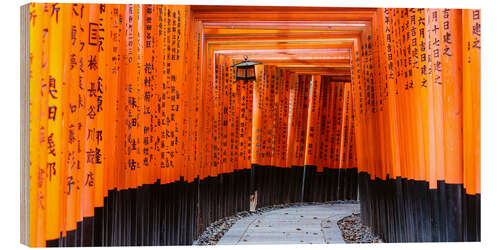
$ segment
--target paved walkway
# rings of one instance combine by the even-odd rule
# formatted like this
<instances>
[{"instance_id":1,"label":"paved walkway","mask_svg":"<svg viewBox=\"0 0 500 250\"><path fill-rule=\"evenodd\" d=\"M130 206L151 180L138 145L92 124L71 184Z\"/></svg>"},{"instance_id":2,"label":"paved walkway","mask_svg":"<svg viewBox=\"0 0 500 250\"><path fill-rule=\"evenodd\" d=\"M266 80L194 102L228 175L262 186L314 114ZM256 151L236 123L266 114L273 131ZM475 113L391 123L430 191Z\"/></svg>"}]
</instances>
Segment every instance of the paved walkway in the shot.
<instances>
[{"instance_id":1,"label":"paved walkway","mask_svg":"<svg viewBox=\"0 0 500 250\"><path fill-rule=\"evenodd\" d=\"M255 215L244 218L234 224L224 235L217 245L261 244L326 244L345 243L340 230L337 225L337 221L354 213L359 213L359 204L325 204L323 205L309 205L298 207L280 209L264 213L261 215Z\"/></svg>"}]
</instances>

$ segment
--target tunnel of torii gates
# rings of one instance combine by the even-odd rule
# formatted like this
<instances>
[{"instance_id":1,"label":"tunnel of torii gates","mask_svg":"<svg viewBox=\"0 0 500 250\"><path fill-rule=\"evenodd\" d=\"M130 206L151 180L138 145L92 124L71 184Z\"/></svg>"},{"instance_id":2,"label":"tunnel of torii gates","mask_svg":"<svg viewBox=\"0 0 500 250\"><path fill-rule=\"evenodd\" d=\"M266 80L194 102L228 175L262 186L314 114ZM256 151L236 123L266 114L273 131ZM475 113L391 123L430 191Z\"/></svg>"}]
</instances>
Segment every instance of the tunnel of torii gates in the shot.
<instances>
[{"instance_id":1,"label":"tunnel of torii gates","mask_svg":"<svg viewBox=\"0 0 500 250\"><path fill-rule=\"evenodd\" d=\"M291 7L81 4L37 4L29 4L29 64L30 80L29 154L23 159L29 161L29 220L23 226L29 230L28 245L37 246L181 245L192 243L211 222L250 208L249 197L257 193L257 207L299 202L321 202L335 200L360 200L362 221L387 242L480 241L480 10L450 9L337 8ZM235 81L234 65L245 57L262 64L256 66L256 81Z\"/></svg>"}]
</instances>

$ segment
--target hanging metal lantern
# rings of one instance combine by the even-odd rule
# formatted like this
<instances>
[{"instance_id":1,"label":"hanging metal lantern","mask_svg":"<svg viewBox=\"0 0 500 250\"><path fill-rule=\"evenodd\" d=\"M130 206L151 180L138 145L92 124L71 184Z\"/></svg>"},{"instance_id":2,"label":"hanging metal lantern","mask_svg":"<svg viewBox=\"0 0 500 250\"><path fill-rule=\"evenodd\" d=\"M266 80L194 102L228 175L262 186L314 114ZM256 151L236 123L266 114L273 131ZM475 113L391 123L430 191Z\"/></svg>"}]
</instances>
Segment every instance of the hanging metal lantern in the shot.
<instances>
[{"instance_id":1,"label":"hanging metal lantern","mask_svg":"<svg viewBox=\"0 0 500 250\"><path fill-rule=\"evenodd\" d=\"M255 81L256 79L255 69L255 65L260 64L262 63L249 61L247 56L245 56L243 61L239 63L232 65L232 67L236 67L236 81L242 80L245 82L251 81Z\"/></svg>"}]
</instances>

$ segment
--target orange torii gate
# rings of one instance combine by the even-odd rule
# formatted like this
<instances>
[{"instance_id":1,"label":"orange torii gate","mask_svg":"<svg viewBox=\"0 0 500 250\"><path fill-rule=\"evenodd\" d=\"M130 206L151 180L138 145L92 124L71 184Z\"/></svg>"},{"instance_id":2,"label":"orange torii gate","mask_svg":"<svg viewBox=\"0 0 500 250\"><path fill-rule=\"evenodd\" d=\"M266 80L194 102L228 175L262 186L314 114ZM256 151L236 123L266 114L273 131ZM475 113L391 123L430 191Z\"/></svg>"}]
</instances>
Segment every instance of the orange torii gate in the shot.
<instances>
[{"instance_id":1,"label":"orange torii gate","mask_svg":"<svg viewBox=\"0 0 500 250\"><path fill-rule=\"evenodd\" d=\"M152 5L31 3L29 9L30 82L29 185L29 246L179 245L192 243L206 226L221 218L249 208L248 198L257 189L259 206L302 201L359 200L363 221L388 242L443 241L480 241L480 11L452 9L408 9ZM245 55L264 64L256 66L257 81L236 81L233 66Z\"/></svg>"}]
</instances>

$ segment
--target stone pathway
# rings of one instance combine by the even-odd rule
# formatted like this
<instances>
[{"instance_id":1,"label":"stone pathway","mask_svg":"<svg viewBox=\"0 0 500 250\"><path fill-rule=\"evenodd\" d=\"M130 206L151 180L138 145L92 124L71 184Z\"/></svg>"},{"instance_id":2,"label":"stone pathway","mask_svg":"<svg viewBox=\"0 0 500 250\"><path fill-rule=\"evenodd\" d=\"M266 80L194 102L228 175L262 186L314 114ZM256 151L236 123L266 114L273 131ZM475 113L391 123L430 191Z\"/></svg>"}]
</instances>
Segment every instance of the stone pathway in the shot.
<instances>
[{"instance_id":1,"label":"stone pathway","mask_svg":"<svg viewBox=\"0 0 500 250\"><path fill-rule=\"evenodd\" d=\"M321 204L287 208L275 210L258 215L253 215L242 219L235 223L224 235L217 244L222 245L261 244L326 244L345 243L337 223L341 219L354 213L359 213L359 204Z\"/></svg>"}]
</instances>

